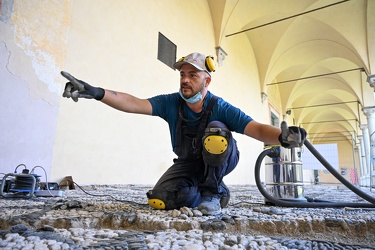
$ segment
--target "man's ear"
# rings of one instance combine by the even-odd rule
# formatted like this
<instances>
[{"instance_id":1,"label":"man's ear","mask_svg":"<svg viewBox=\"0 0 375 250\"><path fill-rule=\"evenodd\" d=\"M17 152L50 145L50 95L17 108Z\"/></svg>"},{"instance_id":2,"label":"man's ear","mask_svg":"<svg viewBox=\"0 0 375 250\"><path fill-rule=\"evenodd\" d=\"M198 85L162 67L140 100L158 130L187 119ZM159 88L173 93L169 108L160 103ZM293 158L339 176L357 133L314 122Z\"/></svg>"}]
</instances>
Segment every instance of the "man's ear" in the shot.
<instances>
[{"instance_id":1,"label":"man's ear","mask_svg":"<svg viewBox=\"0 0 375 250\"><path fill-rule=\"evenodd\" d=\"M211 77L206 77L205 87L208 87L211 81Z\"/></svg>"}]
</instances>

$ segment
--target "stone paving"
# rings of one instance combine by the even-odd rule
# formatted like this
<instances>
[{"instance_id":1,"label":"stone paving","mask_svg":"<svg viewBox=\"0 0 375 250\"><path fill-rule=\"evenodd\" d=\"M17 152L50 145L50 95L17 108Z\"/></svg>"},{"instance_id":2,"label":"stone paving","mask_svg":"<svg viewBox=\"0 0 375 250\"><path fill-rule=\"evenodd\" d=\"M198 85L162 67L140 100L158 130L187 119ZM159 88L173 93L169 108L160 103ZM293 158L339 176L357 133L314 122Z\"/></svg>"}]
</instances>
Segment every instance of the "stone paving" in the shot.
<instances>
[{"instance_id":1,"label":"stone paving","mask_svg":"<svg viewBox=\"0 0 375 250\"><path fill-rule=\"evenodd\" d=\"M375 249L375 208L300 208L269 206L264 204L264 199L254 185L230 185L231 199L228 207L224 209L222 214L217 216L204 216L195 208L183 208L179 210L154 210L148 206L145 194L153 186L145 185L95 185L83 186L83 191L76 184L76 190L65 190L62 197L38 197L29 199L19 198L0 198L0 249ZM305 196L339 202L366 202L343 186L329 186L305 185ZM364 188L365 193L375 196L375 192Z\"/></svg>"}]
</instances>

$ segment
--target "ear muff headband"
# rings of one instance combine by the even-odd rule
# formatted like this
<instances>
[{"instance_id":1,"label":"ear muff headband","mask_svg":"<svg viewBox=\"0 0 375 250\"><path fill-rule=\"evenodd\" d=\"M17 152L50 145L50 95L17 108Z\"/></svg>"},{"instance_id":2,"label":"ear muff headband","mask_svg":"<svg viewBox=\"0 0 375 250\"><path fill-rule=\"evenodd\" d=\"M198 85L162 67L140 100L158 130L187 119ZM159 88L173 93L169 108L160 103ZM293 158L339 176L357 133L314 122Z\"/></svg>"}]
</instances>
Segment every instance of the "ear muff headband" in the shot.
<instances>
[{"instance_id":1,"label":"ear muff headband","mask_svg":"<svg viewBox=\"0 0 375 250\"><path fill-rule=\"evenodd\" d=\"M215 66L214 57L212 56L207 56L205 60L205 66L209 73L210 72L214 72L215 70ZM177 62L179 62L184 61L185 57L181 57Z\"/></svg>"},{"instance_id":2,"label":"ear muff headband","mask_svg":"<svg viewBox=\"0 0 375 250\"><path fill-rule=\"evenodd\" d=\"M205 65L207 69L209 72L213 72L215 71L215 67L214 58L213 56L207 56L205 60Z\"/></svg>"}]
</instances>

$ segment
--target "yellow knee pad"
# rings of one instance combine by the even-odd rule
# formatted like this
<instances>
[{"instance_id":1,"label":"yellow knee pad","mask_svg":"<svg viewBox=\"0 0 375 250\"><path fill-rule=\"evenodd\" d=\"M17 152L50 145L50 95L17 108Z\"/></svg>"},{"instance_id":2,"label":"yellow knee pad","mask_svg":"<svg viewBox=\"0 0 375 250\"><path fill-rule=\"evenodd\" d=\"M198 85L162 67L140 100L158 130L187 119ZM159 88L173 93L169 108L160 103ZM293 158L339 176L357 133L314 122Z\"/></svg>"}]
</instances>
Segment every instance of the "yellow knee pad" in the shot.
<instances>
[{"instance_id":1,"label":"yellow knee pad","mask_svg":"<svg viewBox=\"0 0 375 250\"><path fill-rule=\"evenodd\" d=\"M150 199L148 199L148 203L152 208L161 210L164 209L166 208L164 207L166 207L164 202L162 200L154 198Z\"/></svg>"},{"instance_id":2,"label":"yellow knee pad","mask_svg":"<svg viewBox=\"0 0 375 250\"><path fill-rule=\"evenodd\" d=\"M227 150L228 146L228 142L226 138L222 136L218 135L210 135L205 138L203 143L206 150L208 152L215 155L222 154Z\"/></svg>"}]
</instances>

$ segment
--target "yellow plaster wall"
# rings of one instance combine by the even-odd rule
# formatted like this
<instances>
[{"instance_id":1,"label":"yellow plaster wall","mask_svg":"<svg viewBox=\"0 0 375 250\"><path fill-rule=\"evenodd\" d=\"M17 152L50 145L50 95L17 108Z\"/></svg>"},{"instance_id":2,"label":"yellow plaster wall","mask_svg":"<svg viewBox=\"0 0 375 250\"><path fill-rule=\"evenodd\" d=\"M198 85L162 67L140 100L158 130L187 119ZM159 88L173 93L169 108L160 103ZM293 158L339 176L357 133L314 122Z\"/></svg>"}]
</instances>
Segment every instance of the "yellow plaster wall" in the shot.
<instances>
[{"instance_id":1,"label":"yellow plaster wall","mask_svg":"<svg viewBox=\"0 0 375 250\"><path fill-rule=\"evenodd\" d=\"M142 98L147 98L158 94L176 92L179 87L179 73L157 60L157 40L159 31L177 45L177 58L195 51L215 55L215 42L212 22L207 2L202 0L184 1L165 0L155 1L140 1L122 0L102 1L74 0L70 6L70 24L67 39L66 61L64 69L77 77L95 86L127 92ZM94 100L81 100L77 103L64 98L60 104L60 108L52 169L52 179L58 180L70 174L79 183L137 183L154 184L162 174L172 163L173 156L167 124L161 118L122 113ZM223 67L218 68L213 75L211 91L244 110L256 119L262 122L264 113L269 111L261 104L259 82L255 60L250 55L253 51L245 37L224 40L221 45L228 54ZM241 159L238 168L226 178L228 183L253 183L253 169L256 158L263 148L263 144L242 135L235 135L241 152Z\"/></svg>"},{"instance_id":2,"label":"yellow plaster wall","mask_svg":"<svg viewBox=\"0 0 375 250\"><path fill-rule=\"evenodd\" d=\"M356 169L358 174L359 174L360 165L359 164L358 153L356 156L355 163L354 165L354 161L352 147L351 143L347 141L339 141L337 142L337 146L339 161L339 165L340 169L335 169L340 173L341 173L341 169L346 168L347 170L347 174L342 177L346 178L349 182L350 180L350 171L351 167ZM323 170L319 171L320 178L320 182L333 183L339 183L339 181L332 175L327 171L321 171Z\"/></svg>"}]
</instances>

